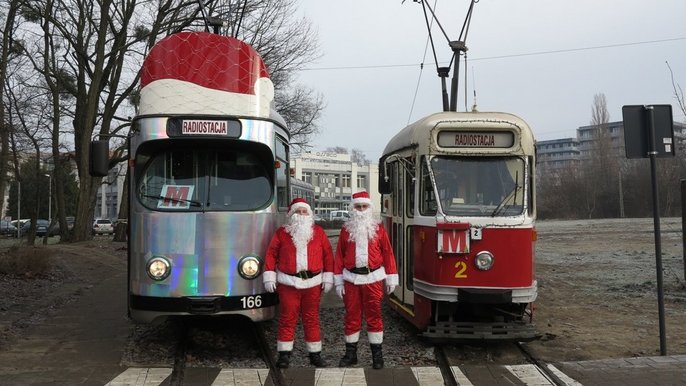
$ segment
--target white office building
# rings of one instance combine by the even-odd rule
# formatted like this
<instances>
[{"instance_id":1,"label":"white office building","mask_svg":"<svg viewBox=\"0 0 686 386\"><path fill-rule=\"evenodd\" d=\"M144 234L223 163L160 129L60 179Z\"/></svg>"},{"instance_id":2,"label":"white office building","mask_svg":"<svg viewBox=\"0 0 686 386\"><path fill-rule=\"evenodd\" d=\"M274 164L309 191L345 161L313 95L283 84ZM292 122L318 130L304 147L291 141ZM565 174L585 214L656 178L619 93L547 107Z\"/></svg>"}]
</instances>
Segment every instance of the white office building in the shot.
<instances>
[{"instance_id":1,"label":"white office building","mask_svg":"<svg viewBox=\"0 0 686 386\"><path fill-rule=\"evenodd\" d=\"M368 191L374 206L375 214L380 212L380 195L378 191L378 164L360 165L352 160L350 154L339 154L331 152L315 151L302 153L291 158L291 174L296 178L312 184L315 190L315 206L314 210L316 214L323 215L334 210L349 210L349 204L353 193L364 190Z\"/></svg>"}]
</instances>

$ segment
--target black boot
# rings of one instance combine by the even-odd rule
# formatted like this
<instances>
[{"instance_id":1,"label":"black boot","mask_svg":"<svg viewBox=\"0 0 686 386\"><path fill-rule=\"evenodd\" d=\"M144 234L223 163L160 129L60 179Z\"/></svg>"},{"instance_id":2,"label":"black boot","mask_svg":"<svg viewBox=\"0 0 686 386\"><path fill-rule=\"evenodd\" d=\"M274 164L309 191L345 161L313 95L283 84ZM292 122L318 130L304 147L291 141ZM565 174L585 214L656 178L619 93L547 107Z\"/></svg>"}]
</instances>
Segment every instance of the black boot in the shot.
<instances>
[{"instance_id":1,"label":"black boot","mask_svg":"<svg viewBox=\"0 0 686 386\"><path fill-rule=\"evenodd\" d=\"M372 354L373 366L374 369L380 369L384 367L384 363L382 351L382 345L380 344L370 344Z\"/></svg>"},{"instance_id":2,"label":"black boot","mask_svg":"<svg viewBox=\"0 0 686 386\"><path fill-rule=\"evenodd\" d=\"M321 352L310 352L309 355L310 362L313 366L318 367L325 367L326 365L321 356Z\"/></svg>"},{"instance_id":3,"label":"black boot","mask_svg":"<svg viewBox=\"0 0 686 386\"><path fill-rule=\"evenodd\" d=\"M339 367L347 367L351 365L355 365L358 363L357 356L357 342L353 343L345 343L346 350L345 355L341 359L339 363Z\"/></svg>"},{"instance_id":4,"label":"black boot","mask_svg":"<svg viewBox=\"0 0 686 386\"><path fill-rule=\"evenodd\" d=\"M279 351L279 356L276 365L279 368L288 368L289 366L291 352L289 351Z\"/></svg>"}]
</instances>

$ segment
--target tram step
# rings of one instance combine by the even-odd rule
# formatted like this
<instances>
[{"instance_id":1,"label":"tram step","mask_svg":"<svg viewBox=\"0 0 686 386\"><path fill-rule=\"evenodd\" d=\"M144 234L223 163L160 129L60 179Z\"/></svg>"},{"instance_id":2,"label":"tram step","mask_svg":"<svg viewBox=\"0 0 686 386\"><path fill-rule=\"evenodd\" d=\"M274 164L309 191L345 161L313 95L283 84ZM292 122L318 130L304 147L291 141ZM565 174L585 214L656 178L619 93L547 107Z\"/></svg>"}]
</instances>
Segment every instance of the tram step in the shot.
<instances>
[{"instance_id":1,"label":"tram step","mask_svg":"<svg viewBox=\"0 0 686 386\"><path fill-rule=\"evenodd\" d=\"M535 330L534 325L529 323L485 323L463 322L437 322L433 325L430 325L422 335L427 338L441 340L451 339L460 340L509 340L528 341L536 339L541 336Z\"/></svg>"}]
</instances>

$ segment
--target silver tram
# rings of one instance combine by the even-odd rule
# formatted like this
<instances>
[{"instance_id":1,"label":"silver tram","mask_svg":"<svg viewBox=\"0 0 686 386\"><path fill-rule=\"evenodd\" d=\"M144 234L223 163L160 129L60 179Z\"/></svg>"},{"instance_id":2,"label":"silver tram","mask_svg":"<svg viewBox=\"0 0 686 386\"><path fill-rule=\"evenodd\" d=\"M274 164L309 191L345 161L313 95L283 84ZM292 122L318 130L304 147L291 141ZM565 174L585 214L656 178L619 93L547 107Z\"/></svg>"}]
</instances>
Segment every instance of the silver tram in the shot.
<instances>
[{"instance_id":1,"label":"silver tram","mask_svg":"<svg viewBox=\"0 0 686 386\"><path fill-rule=\"evenodd\" d=\"M261 281L263 258L272 234L284 221L290 197L289 166L289 133L283 120L272 108L274 89L262 59L252 47L234 38L203 32L181 32L167 37L156 44L144 61L141 71L141 93L139 114L134 118L128 140L130 184L129 190L128 309L132 320L146 323L172 316L208 315L242 315L255 322L275 317L278 295L266 292ZM94 161L98 156L96 149L93 153Z\"/></svg>"}]
</instances>

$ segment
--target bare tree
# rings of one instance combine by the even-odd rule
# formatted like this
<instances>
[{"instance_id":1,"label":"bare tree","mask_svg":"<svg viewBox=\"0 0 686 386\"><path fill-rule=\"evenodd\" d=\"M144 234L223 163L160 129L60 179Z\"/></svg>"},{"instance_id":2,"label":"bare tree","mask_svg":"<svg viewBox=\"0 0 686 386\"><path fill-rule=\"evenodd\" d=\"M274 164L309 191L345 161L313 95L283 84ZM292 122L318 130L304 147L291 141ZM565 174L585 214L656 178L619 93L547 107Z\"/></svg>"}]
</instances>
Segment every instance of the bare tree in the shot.
<instances>
[{"instance_id":1,"label":"bare tree","mask_svg":"<svg viewBox=\"0 0 686 386\"><path fill-rule=\"evenodd\" d=\"M686 102L684 98L683 90L679 84L675 82L674 75L670 65L666 62L669 70L675 98L680 109L686 117Z\"/></svg>"},{"instance_id":2,"label":"bare tree","mask_svg":"<svg viewBox=\"0 0 686 386\"><path fill-rule=\"evenodd\" d=\"M615 208L607 205L608 201L616 200L619 171L617 160L618 155L616 151L619 147L619 143L613 143L608 127L610 117L607 107L607 103L605 95L601 93L595 95L592 110L591 126L593 135L589 144L589 156L582 163L581 182L584 187L580 200L583 205L585 213L584 217L590 218L599 217L607 217L617 215L612 213Z\"/></svg>"},{"instance_id":3,"label":"bare tree","mask_svg":"<svg viewBox=\"0 0 686 386\"><path fill-rule=\"evenodd\" d=\"M7 178L9 171L10 149L9 142L11 128L10 124L6 124L6 113L7 106L5 102L4 87L7 76L8 63L11 55L14 41L13 33L16 28L16 16L20 1L14 0L3 1L3 8L7 11L4 14L4 22L2 26L0 46L0 192L5 192L7 187ZM0 214L4 212L4 200L0 205Z\"/></svg>"},{"instance_id":4,"label":"bare tree","mask_svg":"<svg viewBox=\"0 0 686 386\"><path fill-rule=\"evenodd\" d=\"M42 81L34 81L35 92L51 96L44 103L51 116L49 127L54 163L63 158L58 155L65 150L60 142L65 133L73 136L74 156L78 171L79 187L73 241L89 238L97 190L101 184L101 178L92 178L88 173L89 145L93 137L109 138L128 134L130 116L135 115L135 105L140 65L150 48L162 37L181 30L205 28L206 20L200 17L201 11L196 0L113 1L73 0L34 0L21 7L22 21L33 25L19 31L21 36L12 40L7 31L17 31L7 18L2 42L6 48L11 41L21 41L24 56L32 60L31 72L40 74ZM316 35L308 22L293 18L294 3L286 0L238 1L206 0L206 15L212 15L229 20L228 25L237 36L253 45L264 57L276 89L276 102L291 130L294 144L304 147L317 130L316 121L323 107L322 98L311 90L296 84L293 75L306 63L318 56ZM60 229L65 228L63 204L65 197L59 188L62 184L55 180ZM111 167L126 157L124 140L112 140L118 146L110 160ZM2 67L7 60L0 62L0 81L4 75ZM21 4L10 0L4 0L11 4ZM3 179L0 168L0 188ZM17 109L15 114L25 114ZM3 151L11 147L3 146Z\"/></svg>"},{"instance_id":5,"label":"bare tree","mask_svg":"<svg viewBox=\"0 0 686 386\"><path fill-rule=\"evenodd\" d=\"M291 134L291 144L303 149L307 148L312 136L320 132L316 122L320 117L324 107L323 97L309 88L296 83L294 75L307 64L317 59L320 55L317 33L312 26L310 21L304 18L294 18L297 3L290 0L257 0L248 2L244 0L229 0L215 3L215 7L210 10L216 17L227 22L223 28L223 33L239 38L252 46L263 58L275 87L275 105L287 123Z\"/></svg>"},{"instance_id":6,"label":"bare tree","mask_svg":"<svg viewBox=\"0 0 686 386\"><path fill-rule=\"evenodd\" d=\"M339 154L348 154L348 149L344 147L338 146L334 147L328 147L325 151L327 152Z\"/></svg>"},{"instance_id":7,"label":"bare tree","mask_svg":"<svg viewBox=\"0 0 686 386\"><path fill-rule=\"evenodd\" d=\"M100 184L100 178L92 178L88 173L89 145L94 133L103 136L126 134L119 131L128 126L118 124L127 120L128 96L137 85L138 74L130 69L138 62L160 34L172 32L192 22L198 10L196 2L173 1L143 2L140 6L136 0L115 1L107 0L98 2L90 0L39 0L28 3L24 10L24 17L42 28L43 44L38 44L38 40L27 35L35 44L27 47L27 55L43 59L35 62L36 71L42 74L48 86L53 92L70 94L74 99L74 103L66 113L60 113L71 118L76 161L80 184L77 210L73 236L76 241L90 237L90 220L93 216L96 192ZM53 121L52 131L55 136L59 136L60 121ZM53 94L53 110L59 105L58 94ZM60 192L56 191L60 202ZM53 141L53 154L56 147Z\"/></svg>"},{"instance_id":8,"label":"bare tree","mask_svg":"<svg viewBox=\"0 0 686 386\"><path fill-rule=\"evenodd\" d=\"M370 161L367 159L365 154L362 150L358 149L352 149L351 152L351 161L356 163L361 166L369 165Z\"/></svg>"},{"instance_id":9,"label":"bare tree","mask_svg":"<svg viewBox=\"0 0 686 386\"><path fill-rule=\"evenodd\" d=\"M46 184L37 182L45 179L41 151L49 141L43 129L50 119L50 113L44 109L46 98L45 94L36 94L32 82L33 78L24 78L20 76L14 76L9 80L13 83L6 83L6 91L9 102L9 115L8 124L19 129L23 138L27 139L35 156L30 157L31 165L26 165L26 172L33 174L29 177L33 182L33 188L27 191L34 196L29 199L36 204L28 207L28 213L31 223L26 244L33 245L35 241L39 203L42 197L47 197L48 192ZM19 176L21 171L18 167L16 172Z\"/></svg>"}]
</instances>

